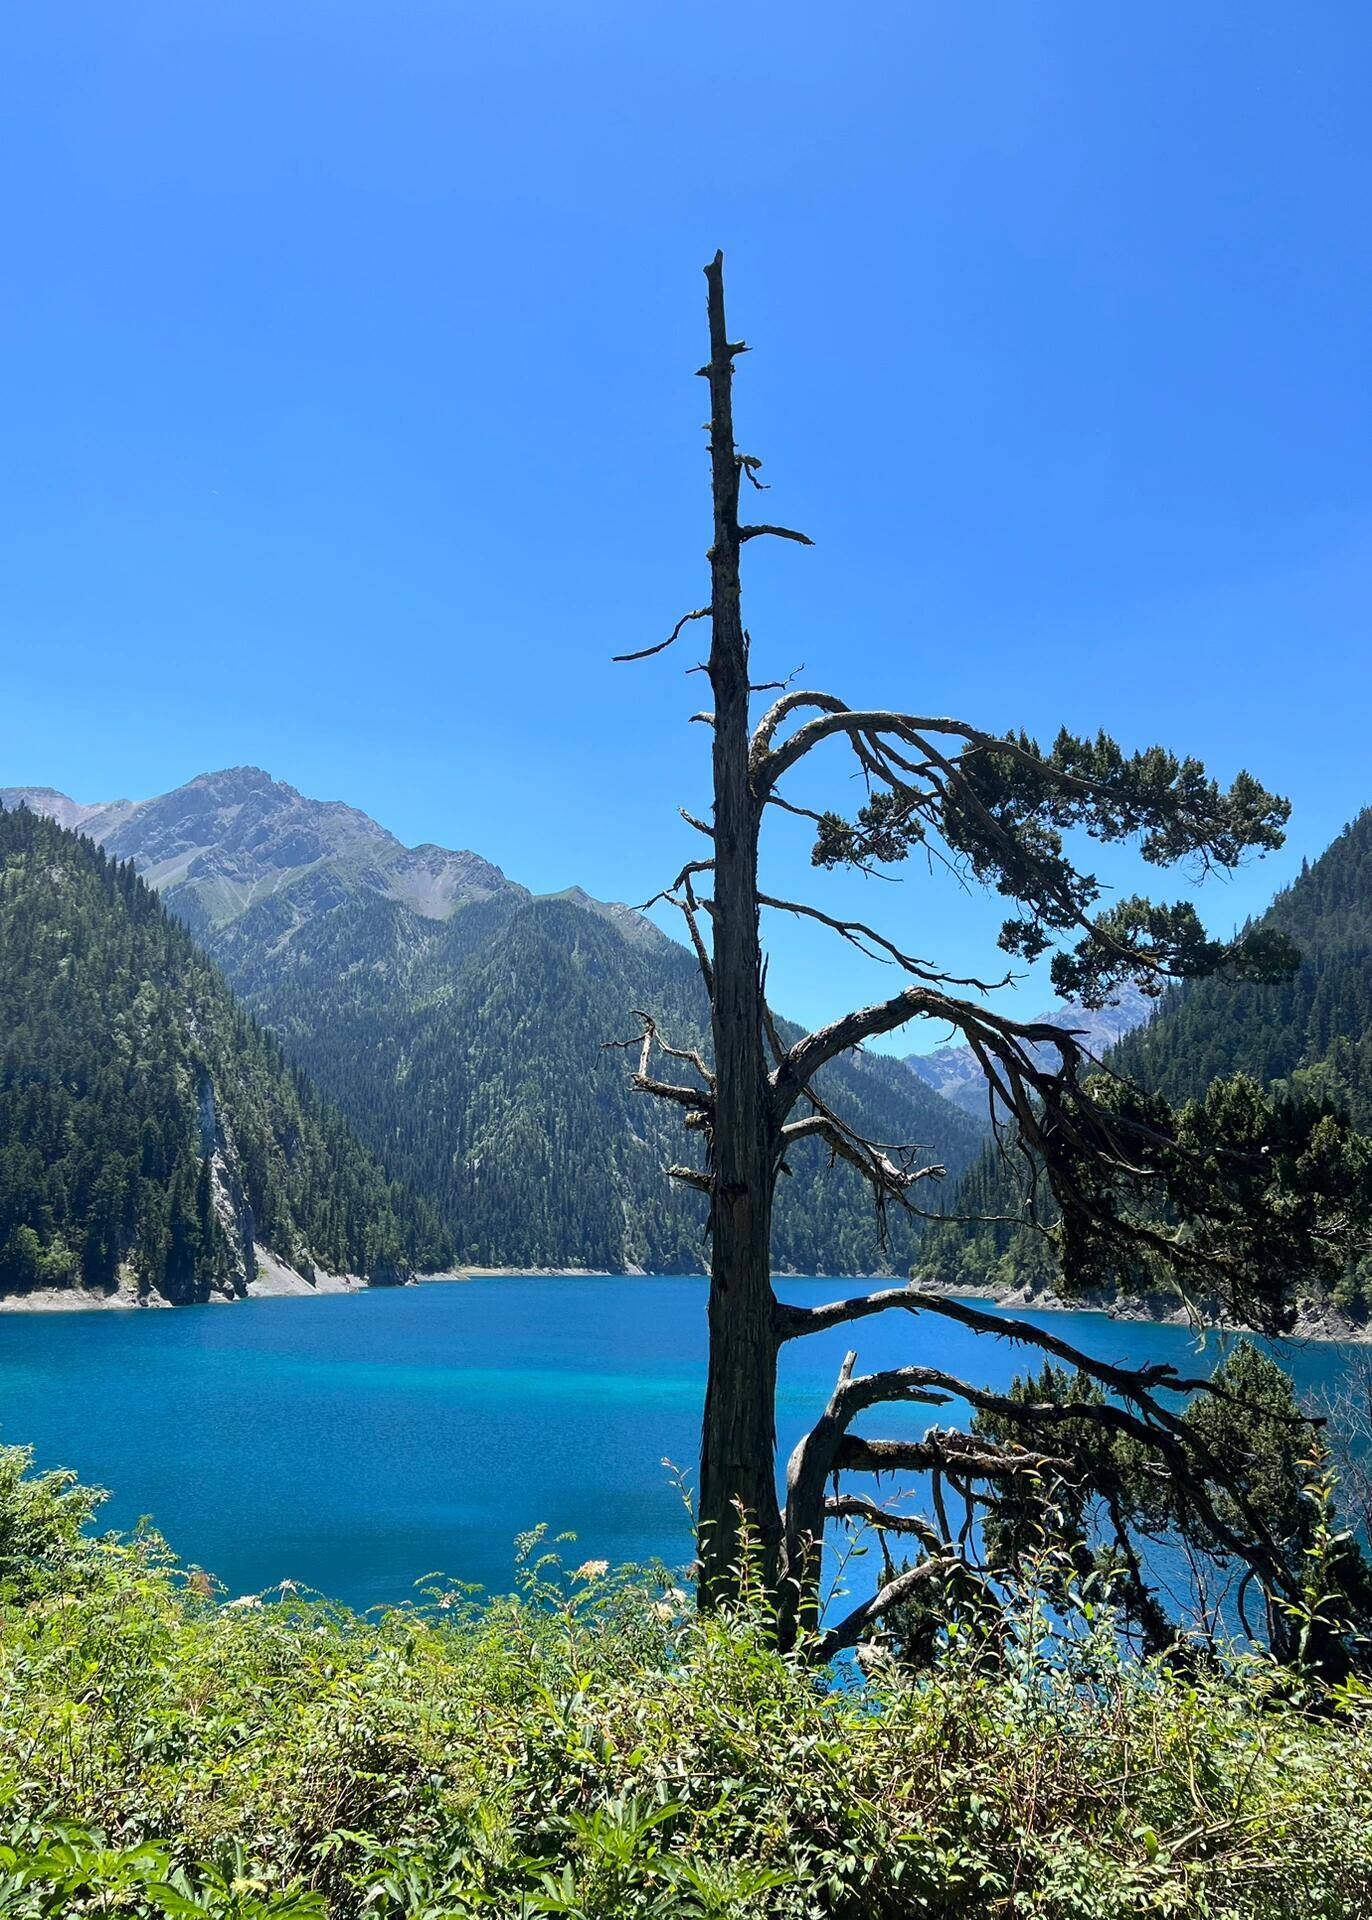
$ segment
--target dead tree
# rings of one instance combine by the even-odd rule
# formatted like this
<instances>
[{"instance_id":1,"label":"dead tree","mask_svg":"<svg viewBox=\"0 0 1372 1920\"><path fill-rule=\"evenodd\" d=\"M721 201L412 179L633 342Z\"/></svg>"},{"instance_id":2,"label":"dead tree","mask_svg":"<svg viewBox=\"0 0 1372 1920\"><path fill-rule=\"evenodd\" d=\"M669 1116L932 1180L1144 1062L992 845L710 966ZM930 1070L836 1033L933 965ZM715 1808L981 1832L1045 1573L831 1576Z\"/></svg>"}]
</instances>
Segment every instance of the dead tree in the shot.
<instances>
[{"instance_id":1,"label":"dead tree","mask_svg":"<svg viewBox=\"0 0 1372 1920\"><path fill-rule=\"evenodd\" d=\"M1177 1410L1199 1386L1164 1367L1110 1367L1041 1330L905 1285L807 1309L778 1302L769 1269L774 1189L794 1143L814 1138L869 1181L877 1206L931 1213L919 1200L942 1171L908 1149L864 1139L825 1098L816 1076L841 1054L917 1019L934 1020L965 1038L986 1077L992 1126L1026 1168L1025 1216L1049 1193L1065 1271L1079 1279L1141 1265L1218 1298L1248 1323L1280 1325L1292 1275L1343 1258L1364 1223L1366 1188L1325 1193L1294 1170L1315 1123L1245 1087L1182 1111L1094 1072L1078 1035L991 1012L980 998L1002 982L955 979L870 926L759 890L759 837L770 810L807 817L816 829L815 865L873 867L925 847L1015 903L999 942L1007 954L1030 960L1053 948L1056 985L1098 1004L1127 979L1157 993L1169 981L1227 968L1246 978L1276 978L1294 962L1289 950L1259 933L1213 942L1192 908L1131 899L1100 911L1098 883L1066 858L1063 832L1080 827L1104 842L1133 839L1150 862L1230 869L1247 853L1280 846L1288 808L1244 773L1222 791L1197 762L1062 733L1047 751L1024 734L997 736L953 717L850 707L831 694L786 687L757 720L739 571L744 547L762 537L812 544L791 527L740 519L742 489L761 489L758 460L736 448L731 402L735 359L747 349L726 332L722 255L707 265L712 523L710 602L683 615L664 642L617 658L636 661L667 651L695 621L709 621L708 678L712 693L713 810L708 820L685 816L709 844L662 895L679 907L710 998L712 1057L670 1044L645 1015L636 1086L681 1108L686 1128L705 1145L701 1163L666 1170L709 1196L709 1357L698 1491L700 1594L707 1607L737 1592L745 1540L775 1601L783 1639L818 1621L819 1568L826 1521L858 1517L913 1544L918 1557L815 1643L824 1654L857 1641L884 1614L968 1559L978 1507L1023 1480L1068 1470L1055 1435L1088 1427L1129 1439L1172 1485L1217 1552L1237 1556L1278 1604L1293 1599L1295 1577L1260 1514L1239 1504ZM826 1409L790 1459L783 1502L776 1486L775 1395L778 1354L788 1340L890 1311L942 1318L1017 1341L1080 1372L1101 1394L1069 1410L988 1392L933 1365L860 1375L850 1353ZM889 996L786 1044L767 1000L759 918L763 909L813 920L898 971L903 983ZM994 1441L935 1426L918 1443L857 1437L857 1416L890 1402L962 1403L1021 1437ZM847 753L866 785L855 817L806 809L786 794L787 775L826 746ZM937 1512L919 1517L838 1489L847 1473L931 1473ZM963 1525L948 1522L947 1489L962 1497Z\"/></svg>"}]
</instances>

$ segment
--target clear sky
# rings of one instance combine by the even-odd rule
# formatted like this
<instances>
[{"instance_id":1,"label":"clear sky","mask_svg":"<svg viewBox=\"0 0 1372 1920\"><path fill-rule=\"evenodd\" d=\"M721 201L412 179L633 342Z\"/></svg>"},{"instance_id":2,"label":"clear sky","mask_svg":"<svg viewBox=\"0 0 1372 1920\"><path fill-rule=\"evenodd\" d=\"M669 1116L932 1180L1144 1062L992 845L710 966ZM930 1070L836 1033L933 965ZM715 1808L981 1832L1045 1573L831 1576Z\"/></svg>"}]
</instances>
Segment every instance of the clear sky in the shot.
<instances>
[{"instance_id":1,"label":"clear sky","mask_svg":"<svg viewBox=\"0 0 1372 1920\"><path fill-rule=\"evenodd\" d=\"M443 4L435 0L71 0L9 11L0 95L6 293L0 311L0 784L51 783L84 800L157 793L207 768L254 762L309 793L359 804L407 840L474 846L528 884L637 900L667 879L693 840L674 809L704 804L707 743L692 650L632 668L609 656L660 637L705 591L703 260L726 249L733 330L754 344L737 380L741 445L765 458L769 515L809 530L817 547L749 550L749 618L759 662L845 696L1052 733L1060 722L1200 754L1225 776L1244 764L1296 802L1288 850L1199 898L1212 925L1228 929L1371 800L1372 477L1369 388L1372 11L1357 4L943 5ZM1000 911L912 871L901 888L810 875L804 839L780 834L770 877L875 917L929 956L984 970ZM804 1019L889 987L885 974L777 927L774 997Z\"/></svg>"}]
</instances>

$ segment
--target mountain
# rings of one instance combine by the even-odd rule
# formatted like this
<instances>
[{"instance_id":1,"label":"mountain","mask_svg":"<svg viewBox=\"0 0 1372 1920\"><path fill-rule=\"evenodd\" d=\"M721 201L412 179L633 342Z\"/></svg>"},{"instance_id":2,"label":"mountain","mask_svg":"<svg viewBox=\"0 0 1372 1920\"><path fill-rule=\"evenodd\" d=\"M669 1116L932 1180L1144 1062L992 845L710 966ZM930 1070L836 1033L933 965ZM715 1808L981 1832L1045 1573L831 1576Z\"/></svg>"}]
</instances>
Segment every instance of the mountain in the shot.
<instances>
[{"instance_id":1,"label":"mountain","mask_svg":"<svg viewBox=\"0 0 1372 1920\"><path fill-rule=\"evenodd\" d=\"M429 938L401 910L340 913L280 947L272 938L266 902L215 943L241 990L403 1176L439 1204L465 1258L481 1263L696 1269L702 1260L703 1201L663 1180L662 1166L691 1156L676 1113L631 1090L629 1057L605 1044L635 1033L634 1008L651 1012L674 1043L707 1049L708 1011L693 957L663 936L624 938L612 922L560 899L491 901L462 908ZM778 1205L775 1252L778 1264L798 1271L869 1271L883 1258L866 1192L846 1167L831 1171L813 1141L796 1153ZM974 1124L919 1087L895 1060L873 1057L832 1067L827 1087L846 1115L880 1139L931 1142L958 1168L978 1140ZM895 1232L900 1258L914 1243L905 1226Z\"/></svg>"},{"instance_id":2,"label":"mountain","mask_svg":"<svg viewBox=\"0 0 1372 1920\"><path fill-rule=\"evenodd\" d=\"M1326 1099L1362 1129L1372 1132L1372 813L1367 809L1277 897L1257 925L1288 933L1302 957L1293 977L1279 984L1247 983L1219 976L1178 985L1164 997L1151 1020L1125 1036L1108 1054L1109 1068L1175 1101L1202 1095L1214 1079L1243 1071L1270 1088ZM948 1223L930 1232L920 1255L922 1271L945 1280L1052 1280L1043 1240L1006 1225ZM952 1196L950 1210L969 1215L1004 1213L1015 1203L1001 1161L984 1150ZM1351 1275L1341 1304L1361 1313L1372 1307L1372 1276Z\"/></svg>"},{"instance_id":3,"label":"mountain","mask_svg":"<svg viewBox=\"0 0 1372 1920\"><path fill-rule=\"evenodd\" d=\"M447 1240L431 1209L408 1198L235 1000L226 982L135 872L47 817L24 809L0 811L0 1291L71 1284L181 1302L242 1294L262 1268L290 1267L302 1287L324 1272L394 1281L409 1266L432 1267L447 1258Z\"/></svg>"},{"instance_id":4,"label":"mountain","mask_svg":"<svg viewBox=\"0 0 1372 1920\"><path fill-rule=\"evenodd\" d=\"M1112 1004L1102 1010L1087 1009L1076 1003L1061 1003L1031 1017L1030 1024L1049 1024L1078 1033L1091 1054L1098 1057L1129 1033L1150 1019L1157 1004L1131 985L1120 990ZM904 1056L904 1064L939 1094L984 1123L988 1120L987 1084L971 1048L964 1042L943 1045L928 1053ZM1056 1061L1056 1050L1045 1044L1029 1049L1039 1064L1051 1067Z\"/></svg>"},{"instance_id":5,"label":"mountain","mask_svg":"<svg viewBox=\"0 0 1372 1920\"><path fill-rule=\"evenodd\" d=\"M340 802L315 802L252 766L199 777L169 793L144 802L84 807L49 789L12 789L0 793L0 804L25 803L87 833L117 859L130 859L176 914L198 935L227 925L264 896L289 894L298 917L307 918L359 893L402 903L423 918L442 920L459 904L505 892L524 894L478 854L426 846L409 849L363 813Z\"/></svg>"},{"instance_id":6,"label":"mountain","mask_svg":"<svg viewBox=\"0 0 1372 1920\"><path fill-rule=\"evenodd\" d=\"M311 801L257 769L231 769L110 815L108 849L133 861L221 966L245 1004L270 1028L393 1174L436 1205L462 1259L472 1264L697 1270L703 1261L703 1198L664 1180L662 1167L691 1153L676 1116L630 1089L631 1060L607 1045L635 1031L634 1009L652 1012L674 1043L705 1047L709 1015L693 957L632 908L596 901L578 888L538 898L475 853L406 847L365 815L341 804ZM893 1219L891 1247L884 1247L861 1179L809 1141L794 1155L778 1208L774 1257L790 1270L852 1272L909 1264L915 1238L911 1222ZM977 1149L978 1127L893 1060L872 1055L833 1064L827 1085L846 1115L884 1141L919 1141L957 1173Z\"/></svg>"},{"instance_id":7,"label":"mountain","mask_svg":"<svg viewBox=\"0 0 1372 1920\"><path fill-rule=\"evenodd\" d=\"M54 789L46 787L16 787L0 790L0 805L10 810L24 808L52 819L65 828L84 833L99 842L133 809L134 803L125 800L93 805L81 804Z\"/></svg>"}]
</instances>

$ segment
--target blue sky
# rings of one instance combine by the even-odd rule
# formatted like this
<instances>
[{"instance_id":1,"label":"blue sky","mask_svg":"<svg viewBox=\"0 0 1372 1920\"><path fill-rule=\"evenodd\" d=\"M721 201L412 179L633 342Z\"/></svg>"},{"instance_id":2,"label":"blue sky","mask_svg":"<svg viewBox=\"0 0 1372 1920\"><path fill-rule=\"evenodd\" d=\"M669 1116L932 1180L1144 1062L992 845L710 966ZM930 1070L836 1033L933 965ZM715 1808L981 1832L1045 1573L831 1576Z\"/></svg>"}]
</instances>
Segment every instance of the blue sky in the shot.
<instances>
[{"instance_id":1,"label":"blue sky","mask_svg":"<svg viewBox=\"0 0 1372 1920\"><path fill-rule=\"evenodd\" d=\"M406 839L475 846L528 885L638 899L667 879L693 839L674 809L703 804L708 755L690 653L626 669L609 656L660 637L704 592L703 260L726 248L733 327L755 346L738 376L740 437L775 485L767 505L818 543L749 553L749 617L759 661L845 696L1052 733L1060 722L1200 754L1225 776L1244 764L1296 802L1288 850L1199 898L1217 928L1244 917L1372 797L1368 734L1372 545L1369 377L1372 14L1363 6L1018 4L991 7L528 4L72 0L11 13L0 96L7 292L0 314L4 458L0 463L0 784L51 783L85 799L156 793L207 768L253 761L308 792L360 804ZM912 870L901 887L810 875L804 837L777 836L768 878L862 913L957 968L986 968L1001 909ZM772 972L778 1004L812 1020L888 986L884 974L782 925ZM836 758L810 795L839 801L851 790ZM1132 887L1137 873L1103 852L1099 871Z\"/></svg>"}]
</instances>

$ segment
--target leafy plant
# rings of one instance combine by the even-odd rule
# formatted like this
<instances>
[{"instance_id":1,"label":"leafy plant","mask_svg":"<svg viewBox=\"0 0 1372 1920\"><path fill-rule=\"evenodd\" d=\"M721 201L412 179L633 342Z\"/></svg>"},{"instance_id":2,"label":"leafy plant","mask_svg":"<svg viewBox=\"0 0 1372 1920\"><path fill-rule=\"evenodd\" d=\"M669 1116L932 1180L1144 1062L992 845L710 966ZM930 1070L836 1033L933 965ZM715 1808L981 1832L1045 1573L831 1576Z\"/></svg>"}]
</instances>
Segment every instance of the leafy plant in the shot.
<instances>
[{"instance_id":1,"label":"leafy plant","mask_svg":"<svg viewBox=\"0 0 1372 1920\"><path fill-rule=\"evenodd\" d=\"M938 1662L918 1673L868 1644L864 1667L816 1673L808 1646L782 1656L761 1603L701 1618L665 1570L614 1571L538 1531L524 1541L520 1590L478 1605L469 1589L429 1580L418 1602L365 1618L287 1585L237 1607L178 1565L155 1534L91 1540L73 1526L82 1490L30 1476L18 1451L0 1458L0 1528L15 1501L30 1521L17 1529L0 1641L0 1918L23 1920L112 1913L138 1920L533 1920L555 1914L599 1920L907 1920L1127 1920L1194 1913L1210 1920L1354 1920L1372 1908L1372 1692L1353 1681L1337 1689L1241 1654L1191 1670L1131 1657L1101 1590L1060 1559L1027 1560L997 1636L980 1633L972 1616L945 1629ZM1305 1529L1310 1618L1325 1610L1338 1548L1314 1501Z\"/></svg>"}]
</instances>

